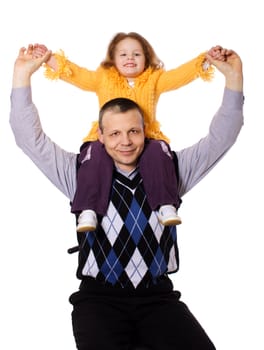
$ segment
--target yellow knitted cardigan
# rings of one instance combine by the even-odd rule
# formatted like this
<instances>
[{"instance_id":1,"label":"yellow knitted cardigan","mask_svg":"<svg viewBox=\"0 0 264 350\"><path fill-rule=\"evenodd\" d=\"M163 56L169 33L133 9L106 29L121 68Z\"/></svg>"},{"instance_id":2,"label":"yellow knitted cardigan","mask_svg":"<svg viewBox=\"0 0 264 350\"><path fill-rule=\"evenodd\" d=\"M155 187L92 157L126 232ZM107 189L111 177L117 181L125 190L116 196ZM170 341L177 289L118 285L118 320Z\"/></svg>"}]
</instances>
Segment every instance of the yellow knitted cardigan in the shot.
<instances>
[{"instance_id":1,"label":"yellow knitted cardigan","mask_svg":"<svg viewBox=\"0 0 264 350\"><path fill-rule=\"evenodd\" d=\"M50 79L61 79L78 87L84 90L97 93L100 108L105 103L111 99L121 97L128 98L138 103L144 112L145 129L146 137L156 139L161 139L170 142L167 136L164 135L160 129L160 124L156 119L156 108L159 98L162 93L177 89L189 83L199 77L206 81L210 81L213 76L214 70L212 66L207 69L202 68L205 61L205 53L200 54L199 56L184 64L172 70L156 69L148 68L139 76L136 78L133 88L129 85L125 77L121 76L115 67L107 68L99 67L95 72L81 67L69 61L65 56L63 50L55 54L58 67L56 71L52 70L47 64L44 75ZM98 129L98 121L93 121L91 129L83 141L93 141L98 139L97 131Z\"/></svg>"}]
</instances>

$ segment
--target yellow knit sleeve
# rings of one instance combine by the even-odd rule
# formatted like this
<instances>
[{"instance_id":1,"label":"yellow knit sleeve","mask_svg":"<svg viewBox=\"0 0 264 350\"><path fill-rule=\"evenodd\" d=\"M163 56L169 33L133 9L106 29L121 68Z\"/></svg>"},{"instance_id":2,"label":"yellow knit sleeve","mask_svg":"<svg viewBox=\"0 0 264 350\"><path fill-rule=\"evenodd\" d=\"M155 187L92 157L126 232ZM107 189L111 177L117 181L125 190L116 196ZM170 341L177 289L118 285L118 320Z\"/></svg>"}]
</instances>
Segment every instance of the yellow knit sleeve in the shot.
<instances>
[{"instance_id":1,"label":"yellow knit sleeve","mask_svg":"<svg viewBox=\"0 0 264 350\"><path fill-rule=\"evenodd\" d=\"M58 67L56 71L54 70L46 64L44 64L45 71L44 72L45 77L52 80L58 79L62 76L66 76L67 77L71 76L72 73L70 68L67 62L67 59L63 51L61 50L58 51L58 52L54 54L57 64Z\"/></svg>"},{"instance_id":2,"label":"yellow knit sleeve","mask_svg":"<svg viewBox=\"0 0 264 350\"><path fill-rule=\"evenodd\" d=\"M199 54L200 55L188 62L183 64L176 68L171 70L165 71L161 74L157 83L157 92L160 94L168 91L175 90L181 87L186 85L199 77L205 81L212 81L214 74L214 68L210 65L206 65L206 53Z\"/></svg>"},{"instance_id":3,"label":"yellow knit sleeve","mask_svg":"<svg viewBox=\"0 0 264 350\"><path fill-rule=\"evenodd\" d=\"M102 70L98 69L94 71L80 66L74 63L67 59L63 51L61 50L53 56L56 58L57 69L55 70L46 64L44 68L45 68L44 74L46 78L53 80L60 79L83 90L97 93L98 85L101 81L100 79L102 74Z\"/></svg>"}]
</instances>

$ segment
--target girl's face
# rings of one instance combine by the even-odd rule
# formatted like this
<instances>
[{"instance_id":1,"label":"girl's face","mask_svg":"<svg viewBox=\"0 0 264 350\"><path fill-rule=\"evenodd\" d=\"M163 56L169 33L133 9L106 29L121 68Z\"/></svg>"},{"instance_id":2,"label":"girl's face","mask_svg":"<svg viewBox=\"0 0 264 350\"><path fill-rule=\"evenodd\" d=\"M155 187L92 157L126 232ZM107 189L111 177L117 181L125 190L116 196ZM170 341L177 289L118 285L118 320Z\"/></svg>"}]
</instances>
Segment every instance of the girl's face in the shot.
<instances>
[{"instance_id":1,"label":"girl's face","mask_svg":"<svg viewBox=\"0 0 264 350\"><path fill-rule=\"evenodd\" d=\"M145 65L145 56L141 44L137 40L130 38L125 38L116 45L114 56L114 63L116 68L122 76L126 77L128 80L132 80L138 76L144 71Z\"/></svg>"}]
</instances>

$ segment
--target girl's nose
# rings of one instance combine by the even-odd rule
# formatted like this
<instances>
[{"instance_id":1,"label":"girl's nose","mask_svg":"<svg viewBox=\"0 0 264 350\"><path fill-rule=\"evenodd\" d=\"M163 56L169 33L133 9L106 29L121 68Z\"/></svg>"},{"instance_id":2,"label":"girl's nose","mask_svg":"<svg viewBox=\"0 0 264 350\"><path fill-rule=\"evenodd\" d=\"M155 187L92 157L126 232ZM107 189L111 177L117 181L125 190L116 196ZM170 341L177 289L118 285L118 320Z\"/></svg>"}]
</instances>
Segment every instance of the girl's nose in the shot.
<instances>
[{"instance_id":1,"label":"girl's nose","mask_svg":"<svg viewBox=\"0 0 264 350\"><path fill-rule=\"evenodd\" d=\"M127 55L127 59L130 60L134 59L134 57L132 53Z\"/></svg>"}]
</instances>

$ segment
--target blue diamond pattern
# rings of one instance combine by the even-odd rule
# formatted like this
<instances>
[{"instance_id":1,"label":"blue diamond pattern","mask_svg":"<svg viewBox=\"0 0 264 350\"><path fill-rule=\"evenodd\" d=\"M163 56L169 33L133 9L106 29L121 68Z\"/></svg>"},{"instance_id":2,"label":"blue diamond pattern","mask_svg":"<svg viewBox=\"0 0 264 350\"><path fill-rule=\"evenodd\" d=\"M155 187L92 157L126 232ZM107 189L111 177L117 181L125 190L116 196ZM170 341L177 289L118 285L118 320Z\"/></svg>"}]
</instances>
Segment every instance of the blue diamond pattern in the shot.
<instances>
[{"instance_id":1,"label":"blue diamond pattern","mask_svg":"<svg viewBox=\"0 0 264 350\"><path fill-rule=\"evenodd\" d=\"M148 222L148 221L141 207L138 203L136 199L134 198L129 209L127 216L124 223L126 227L131 234L131 236L135 244L139 244L138 243L146 226Z\"/></svg>"},{"instance_id":2,"label":"blue diamond pattern","mask_svg":"<svg viewBox=\"0 0 264 350\"><path fill-rule=\"evenodd\" d=\"M149 269L152 275L153 276L155 277L160 275L165 272L166 272L167 266L164 256L159 246L158 248L151 264Z\"/></svg>"},{"instance_id":3,"label":"blue diamond pattern","mask_svg":"<svg viewBox=\"0 0 264 350\"><path fill-rule=\"evenodd\" d=\"M104 263L103 264L100 269L103 274L106 278L107 281L113 284L115 284L123 271L123 268L116 255L114 251L112 249L109 254L106 258Z\"/></svg>"}]
</instances>

